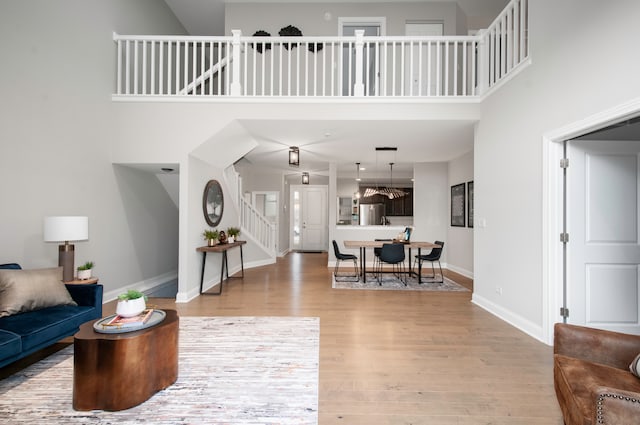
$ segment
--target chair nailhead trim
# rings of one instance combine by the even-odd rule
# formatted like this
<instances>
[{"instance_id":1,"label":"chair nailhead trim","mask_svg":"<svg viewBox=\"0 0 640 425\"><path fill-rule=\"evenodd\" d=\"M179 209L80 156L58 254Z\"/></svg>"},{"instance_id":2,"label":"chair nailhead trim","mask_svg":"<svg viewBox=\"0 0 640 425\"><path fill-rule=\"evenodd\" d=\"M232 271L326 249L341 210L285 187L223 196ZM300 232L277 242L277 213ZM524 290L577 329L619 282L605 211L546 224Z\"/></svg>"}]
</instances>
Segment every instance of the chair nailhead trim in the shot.
<instances>
[{"instance_id":1,"label":"chair nailhead trim","mask_svg":"<svg viewBox=\"0 0 640 425\"><path fill-rule=\"evenodd\" d=\"M634 403L640 403L640 400L626 396L611 394L603 394L599 396L597 403L597 424L605 424L603 414L604 406L604 402L605 398L616 398L622 400L628 401Z\"/></svg>"}]
</instances>

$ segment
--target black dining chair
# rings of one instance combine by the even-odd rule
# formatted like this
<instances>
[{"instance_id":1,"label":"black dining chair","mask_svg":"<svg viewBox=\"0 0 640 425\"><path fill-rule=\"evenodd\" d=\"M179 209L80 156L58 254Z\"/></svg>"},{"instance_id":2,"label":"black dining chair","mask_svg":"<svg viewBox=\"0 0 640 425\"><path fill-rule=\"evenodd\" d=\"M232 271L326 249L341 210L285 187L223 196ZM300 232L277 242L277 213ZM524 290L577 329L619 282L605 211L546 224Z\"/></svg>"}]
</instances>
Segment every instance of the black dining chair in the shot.
<instances>
[{"instance_id":1,"label":"black dining chair","mask_svg":"<svg viewBox=\"0 0 640 425\"><path fill-rule=\"evenodd\" d=\"M356 255L350 254L341 253L335 240L332 241L334 252L336 259L334 271L335 281L359 281L359 271L357 263L358 258ZM341 261L347 261L351 259L354 263L354 267L355 275L344 275L340 277L344 279L339 280L338 275L339 265Z\"/></svg>"},{"instance_id":2,"label":"black dining chair","mask_svg":"<svg viewBox=\"0 0 640 425\"><path fill-rule=\"evenodd\" d=\"M382 248L381 247L377 247L373 249L374 256L373 267L374 270L377 270L377 266ZM391 239L381 239L377 238L373 241L380 242L390 242L393 240Z\"/></svg>"},{"instance_id":3,"label":"black dining chair","mask_svg":"<svg viewBox=\"0 0 640 425\"><path fill-rule=\"evenodd\" d=\"M382 285L381 276L383 262L384 263L393 265L393 272L407 287L407 280L406 280L404 263L405 259L405 248L404 244L398 243L384 243L381 249L378 261L376 273L379 285Z\"/></svg>"},{"instance_id":4,"label":"black dining chair","mask_svg":"<svg viewBox=\"0 0 640 425\"><path fill-rule=\"evenodd\" d=\"M444 241L436 241L433 243L440 246L439 247L434 248L427 254L418 256L418 255L415 256L414 265L415 269L415 262L419 262L419 270L422 266L422 263L426 261L431 262L432 268L432 276L426 276L424 277L436 279L435 267L434 266L435 262L438 262L440 273L440 281L434 281L434 283L443 283L444 279L441 266L440 260L444 245Z\"/></svg>"}]
</instances>

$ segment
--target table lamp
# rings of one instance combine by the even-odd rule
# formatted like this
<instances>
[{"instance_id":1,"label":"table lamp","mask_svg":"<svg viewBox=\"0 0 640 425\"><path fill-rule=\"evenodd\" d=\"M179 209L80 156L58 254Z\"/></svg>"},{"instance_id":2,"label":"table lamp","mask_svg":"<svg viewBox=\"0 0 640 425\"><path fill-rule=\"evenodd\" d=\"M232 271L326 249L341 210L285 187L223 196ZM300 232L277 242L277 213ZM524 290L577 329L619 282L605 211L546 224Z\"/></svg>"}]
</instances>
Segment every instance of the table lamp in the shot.
<instances>
[{"instance_id":1,"label":"table lamp","mask_svg":"<svg viewBox=\"0 0 640 425\"><path fill-rule=\"evenodd\" d=\"M67 282L74 280L74 245L69 243L71 241L79 241L88 240L88 217L80 216L53 216L44 218L44 242L65 242L59 246L59 266L63 266L63 281Z\"/></svg>"}]
</instances>

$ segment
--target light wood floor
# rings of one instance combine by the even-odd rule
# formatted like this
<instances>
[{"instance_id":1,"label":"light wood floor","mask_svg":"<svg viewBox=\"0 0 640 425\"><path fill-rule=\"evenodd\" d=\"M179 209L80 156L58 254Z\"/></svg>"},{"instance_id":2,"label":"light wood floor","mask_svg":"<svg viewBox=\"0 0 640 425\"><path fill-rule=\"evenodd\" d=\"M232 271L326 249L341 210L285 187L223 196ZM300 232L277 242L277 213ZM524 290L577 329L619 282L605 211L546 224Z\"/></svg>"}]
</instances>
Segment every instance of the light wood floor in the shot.
<instances>
[{"instance_id":1,"label":"light wood floor","mask_svg":"<svg viewBox=\"0 0 640 425\"><path fill-rule=\"evenodd\" d=\"M303 254L295 253L278 260L278 264L246 270L244 279L232 279L225 284L222 296L201 296L191 302L176 304L173 300L157 298L149 300L162 308L176 308L181 316L311 316L320 317L319 424L373 425L402 424L464 425L477 424L508 425L562 425L562 419L554 393L552 377L552 349L517 330L471 303L471 292L415 292L336 290L331 288L331 269L327 268L327 254ZM473 281L451 272L445 272L451 278L471 289ZM115 312L115 301L105 304L104 316ZM10 373L18 365L0 372Z\"/></svg>"},{"instance_id":2,"label":"light wood floor","mask_svg":"<svg viewBox=\"0 0 640 425\"><path fill-rule=\"evenodd\" d=\"M423 424L446 425L488 424L499 425L544 424L562 425L562 420L553 389L552 370L552 349L517 330L471 303L471 292L465 293L333 290L331 286L331 269L327 268L327 254L308 254L292 253L273 265L246 270L244 279L233 279L226 283L221 297L202 296L186 304L178 304L166 299L151 300L164 308L176 308L182 316L311 316L320 317L319 424L377 425L382 424ZM450 278L470 288L473 281L448 271ZM105 305L105 315L115 310L115 303Z\"/></svg>"}]
</instances>

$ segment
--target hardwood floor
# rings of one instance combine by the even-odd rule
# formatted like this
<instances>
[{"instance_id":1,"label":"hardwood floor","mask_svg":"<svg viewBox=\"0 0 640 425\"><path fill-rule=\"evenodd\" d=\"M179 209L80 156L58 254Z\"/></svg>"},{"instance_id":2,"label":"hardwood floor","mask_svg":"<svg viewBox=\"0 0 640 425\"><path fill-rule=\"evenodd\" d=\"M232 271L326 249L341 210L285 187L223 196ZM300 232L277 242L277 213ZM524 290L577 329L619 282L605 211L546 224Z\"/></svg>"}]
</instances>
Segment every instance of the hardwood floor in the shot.
<instances>
[{"instance_id":1,"label":"hardwood floor","mask_svg":"<svg viewBox=\"0 0 640 425\"><path fill-rule=\"evenodd\" d=\"M172 299L154 298L149 301L161 308L176 308L181 316L312 316L320 318L319 409L319 424L378 425L397 424L462 425L481 424L504 425L562 425L561 414L554 394L552 371L552 348L535 340L471 303L471 292L418 292L335 290L331 288L331 269L327 267L327 254L303 254L295 253L278 260L278 264L246 270L244 279L228 280L221 296L201 296L191 302L176 304ZM474 282L452 272L444 273L470 289ZM115 312L115 301L105 304L104 316ZM22 365L18 364L0 371L7 373Z\"/></svg>"},{"instance_id":2,"label":"hardwood floor","mask_svg":"<svg viewBox=\"0 0 640 425\"><path fill-rule=\"evenodd\" d=\"M319 424L379 425L386 424L423 424L446 425L492 424L496 425L563 424L554 392L552 373L552 348L535 340L471 303L471 292L411 292L336 290L331 288L331 269L327 267L327 254L307 254L293 253L278 261L275 265L246 270L244 279L228 280L220 297L202 296L188 303L176 304L170 299L151 299L161 308L176 308L182 316L320 316ZM473 281L451 272L445 272L450 278L471 289ZM112 313L116 303L109 303L105 308L105 314Z\"/></svg>"}]
</instances>

